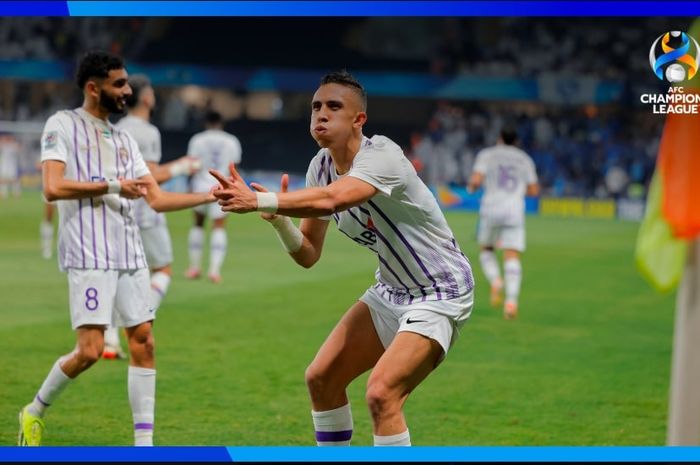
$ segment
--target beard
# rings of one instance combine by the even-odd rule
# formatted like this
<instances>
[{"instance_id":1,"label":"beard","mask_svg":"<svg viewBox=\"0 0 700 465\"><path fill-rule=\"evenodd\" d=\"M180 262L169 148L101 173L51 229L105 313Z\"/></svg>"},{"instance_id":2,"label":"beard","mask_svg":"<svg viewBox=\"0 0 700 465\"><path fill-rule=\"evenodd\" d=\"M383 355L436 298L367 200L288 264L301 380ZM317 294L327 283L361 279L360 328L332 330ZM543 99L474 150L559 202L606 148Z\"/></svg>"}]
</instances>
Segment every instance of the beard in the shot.
<instances>
[{"instance_id":1,"label":"beard","mask_svg":"<svg viewBox=\"0 0 700 465\"><path fill-rule=\"evenodd\" d=\"M109 96L105 93L101 91L99 99L99 104L104 108L111 114L120 114L124 112L125 106L119 102L119 98L114 98Z\"/></svg>"}]
</instances>

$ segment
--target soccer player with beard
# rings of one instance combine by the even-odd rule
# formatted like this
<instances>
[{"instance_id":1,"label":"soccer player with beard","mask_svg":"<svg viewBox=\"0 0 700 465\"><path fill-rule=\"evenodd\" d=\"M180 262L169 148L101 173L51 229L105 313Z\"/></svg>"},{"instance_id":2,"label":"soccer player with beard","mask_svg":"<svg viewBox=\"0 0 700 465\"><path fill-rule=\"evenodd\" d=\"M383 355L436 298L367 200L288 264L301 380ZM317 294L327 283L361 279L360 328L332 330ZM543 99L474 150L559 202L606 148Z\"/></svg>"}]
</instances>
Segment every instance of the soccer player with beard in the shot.
<instances>
[{"instance_id":1,"label":"soccer player with beard","mask_svg":"<svg viewBox=\"0 0 700 465\"><path fill-rule=\"evenodd\" d=\"M127 99L128 115L120 120L116 125L117 129L126 131L135 139L147 165L155 180L160 184L180 175L191 175L198 170L201 163L193 157L184 156L165 164L159 164L162 156L161 145L161 134L158 128L150 122L152 112L156 104L155 92L147 76L137 74L129 77L129 84L132 89L132 95ZM151 288L152 306L157 311L168 290L172 274L173 251L171 239L165 215L150 208L145 199L139 199L134 202L135 214L148 264L151 271ZM127 358L121 347L118 328L110 326L105 330L105 347L102 358L113 359Z\"/></svg>"},{"instance_id":2,"label":"soccer player with beard","mask_svg":"<svg viewBox=\"0 0 700 465\"><path fill-rule=\"evenodd\" d=\"M155 402L155 364L152 325L155 315L151 305L149 272L134 214L134 200L143 197L155 211L169 211L187 208L213 201L211 193L180 194L162 191L150 173L136 142L129 134L114 127L107 119L110 114L123 112L126 99L132 94L124 62L120 57L104 52L89 52L80 61L76 77L77 84L83 93L83 105L77 109L60 111L48 118L41 141L43 188L47 201L56 201L59 212L58 254L60 268L68 273L70 319L77 338L75 349L57 360L32 401L20 411L19 445L40 446L44 427L43 417L47 409L76 377L99 360L104 346L104 328L109 324L126 327L131 359L128 368L128 395L133 417L135 445L152 446Z\"/></svg>"}]
</instances>

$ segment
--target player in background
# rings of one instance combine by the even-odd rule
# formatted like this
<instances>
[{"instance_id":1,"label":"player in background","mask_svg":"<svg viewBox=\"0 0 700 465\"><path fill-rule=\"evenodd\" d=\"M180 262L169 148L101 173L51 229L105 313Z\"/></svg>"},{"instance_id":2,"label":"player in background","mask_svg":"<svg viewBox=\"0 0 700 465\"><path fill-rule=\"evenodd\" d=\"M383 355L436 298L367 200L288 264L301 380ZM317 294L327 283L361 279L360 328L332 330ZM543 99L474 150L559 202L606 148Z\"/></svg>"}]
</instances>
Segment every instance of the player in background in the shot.
<instances>
[{"instance_id":1,"label":"player in background","mask_svg":"<svg viewBox=\"0 0 700 465\"><path fill-rule=\"evenodd\" d=\"M196 134L190 139L187 154L201 160L201 170L192 177L191 184L191 192L208 192L211 186L212 179L208 172L209 168L226 173L229 163L239 164L241 160L241 144L235 136L224 131L224 121L221 115L215 111L209 111L205 118L205 130ZM189 261L189 267L185 274L188 279L196 279L200 277L205 235L204 226L205 220L208 216L213 222L210 239L210 252L208 278L213 282L218 284L221 280L220 270L226 255L228 242L225 227L226 214L215 204L201 206L194 209L194 224L189 233L188 239Z\"/></svg>"},{"instance_id":2,"label":"player in background","mask_svg":"<svg viewBox=\"0 0 700 465\"><path fill-rule=\"evenodd\" d=\"M184 175L190 176L198 170L200 164L198 159L185 156L166 164L159 165L162 155L160 130L149 121L156 102L154 90L147 76L137 74L129 77L129 84L132 90L131 96L127 98L128 115L115 124L117 129L127 131L136 141L144 159L154 179L159 185L177 176ZM141 198L134 201L134 210L151 276L151 306L157 310L168 290L172 274L171 265L173 261L172 241L168 229L165 215L150 208L145 199ZM115 359L128 358L121 346L118 328L110 326L105 332L105 347L102 358Z\"/></svg>"},{"instance_id":3,"label":"player in background","mask_svg":"<svg viewBox=\"0 0 700 465\"><path fill-rule=\"evenodd\" d=\"M54 228L53 221L55 207L54 207L53 203L44 200L43 216L40 225L40 236L42 257L47 260L52 257Z\"/></svg>"},{"instance_id":4,"label":"player in background","mask_svg":"<svg viewBox=\"0 0 700 465\"><path fill-rule=\"evenodd\" d=\"M353 430L353 421L346 390L350 382L368 370L372 370L367 383L366 398L373 421L374 442L375 446L408 446L412 442L402 408L409 395L440 363L457 337L459 329L469 316L473 305L473 279L469 261L462 253L434 197L397 144L383 136L364 137L362 130L367 119L365 91L359 82L345 71L326 75L312 98L310 132L321 148L310 164L306 177L307 188L287 193L288 176L283 175L281 193L266 192L262 186L252 184L258 192L252 192L231 164L229 179L212 170L222 186L214 192L223 210L238 213L261 211L275 229L285 248L295 262L306 268L313 266L320 258L329 221L333 219L342 233L377 256L376 282L347 311L322 345L306 372L306 382L311 398L313 422L318 446L349 445ZM299 229L288 217L303 217Z\"/></svg>"},{"instance_id":5,"label":"player in background","mask_svg":"<svg viewBox=\"0 0 700 465\"><path fill-rule=\"evenodd\" d=\"M507 320L516 318L518 311L518 301L522 277L521 254L525 249L525 196L536 196L540 193L534 162L525 152L515 146L517 139L517 132L514 126L505 125L501 131L497 145L483 149L477 155L468 187L469 192L473 192L483 186L484 192L481 200L478 233L478 240L480 247L480 261L483 271L491 286L491 305L497 307L501 304L504 284L495 250L499 248L503 249L505 292L504 316Z\"/></svg>"},{"instance_id":6,"label":"player in background","mask_svg":"<svg viewBox=\"0 0 700 465\"><path fill-rule=\"evenodd\" d=\"M0 135L0 199L4 199L9 197L10 193L15 197L19 197L21 193L20 168L20 156L21 144L11 135Z\"/></svg>"},{"instance_id":7,"label":"player in background","mask_svg":"<svg viewBox=\"0 0 700 465\"><path fill-rule=\"evenodd\" d=\"M56 201L59 212L58 254L60 269L67 271L71 324L76 333L76 347L56 361L32 401L20 411L18 444L24 446L41 445L46 410L73 380L100 359L104 344L103 334L106 324L125 326L129 343L128 393L133 419L135 445L153 445L156 370L152 328L155 312L151 306L149 273L134 213L133 199L145 197L150 206L158 211L178 210L213 201L212 194L184 194L161 191L146 165L135 141L129 134L114 127L107 118L110 114L121 113L131 92L124 63L120 57L104 52L89 52L80 60L75 81L83 93L83 105L77 109L60 111L47 120L41 140L43 190L47 201Z\"/></svg>"}]
</instances>

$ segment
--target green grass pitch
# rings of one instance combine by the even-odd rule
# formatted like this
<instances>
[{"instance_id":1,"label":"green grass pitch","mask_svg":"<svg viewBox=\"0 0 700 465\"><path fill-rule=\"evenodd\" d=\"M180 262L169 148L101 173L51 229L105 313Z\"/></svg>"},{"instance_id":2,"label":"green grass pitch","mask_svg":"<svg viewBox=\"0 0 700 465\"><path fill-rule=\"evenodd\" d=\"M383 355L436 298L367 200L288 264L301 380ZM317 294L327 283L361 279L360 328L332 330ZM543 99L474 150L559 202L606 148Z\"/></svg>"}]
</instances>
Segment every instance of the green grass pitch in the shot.
<instances>
[{"instance_id":1,"label":"green grass pitch","mask_svg":"<svg viewBox=\"0 0 700 465\"><path fill-rule=\"evenodd\" d=\"M523 261L524 277L518 321L507 321L488 305L488 287L478 264L474 214L450 213L447 219L474 268L477 285L475 310L445 362L411 395L405 409L414 445L660 445L664 444L675 297L656 295L635 271L632 257L637 224L612 221L527 218L528 248ZM308 271L297 266L285 255L271 228L255 215L233 216L228 219L229 249L221 285L182 278L187 263L186 238L192 215L187 211L167 215L175 248L174 280L156 321L157 385L155 444L159 445L314 445L310 406L304 383L304 369L340 316L373 281L375 259L330 226L321 262ZM30 401L56 358L72 349L75 340L69 324L67 282L55 262L40 258L39 227L42 205L38 192L26 192L21 199L0 201L0 445L15 445L18 409ZM45 445L132 445L132 428L126 388L126 362L103 360L72 383L46 415ZM355 421L354 445L372 445L371 426L364 400L365 374L348 388Z\"/></svg>"}]
</instances>

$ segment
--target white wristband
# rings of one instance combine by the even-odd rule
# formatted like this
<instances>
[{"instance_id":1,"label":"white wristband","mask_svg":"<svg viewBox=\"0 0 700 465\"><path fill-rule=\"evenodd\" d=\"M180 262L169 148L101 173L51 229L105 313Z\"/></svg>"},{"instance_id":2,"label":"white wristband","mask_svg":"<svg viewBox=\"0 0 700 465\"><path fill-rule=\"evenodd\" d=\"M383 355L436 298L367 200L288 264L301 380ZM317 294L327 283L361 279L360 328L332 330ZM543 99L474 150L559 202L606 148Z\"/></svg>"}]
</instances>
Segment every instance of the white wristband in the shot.
<instances>
[{"instance_id":1,"label":"white wristband","mask_svg":"<svg viewBox=\"0 0 700 465\"><path fill-rule=\"evenodd\" d=\"M270 221L270 222L275 229L278 236L283 246L288 253L292 253L297 252L301 248L303 241L303 234L294 224L289 217L280 215Z\"/></svg>"},{"instance_id":2,"label":"white wristband","mask_svg":"<svg viewBox=\"0 0 700 465\"><path fill-rule=\"evenodd\" d=\"M118 180L109 180L107 181L108 185L107 193L110 194L119 194L121 191L121 182Z\"/></svg>"},{"instance_id":3,"label":"white wristband","mask_svg":"<svg viewBox=\"0 0 700 465\"><path fill-rule=\"evenodd\" d=\"M271 192L256 192L257 202L257 211L275 214L278 209L278 199L276 194Z\"/></svg>"}]
</instances>

